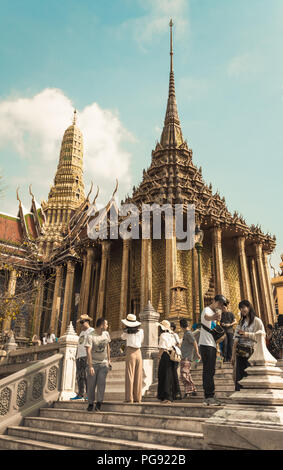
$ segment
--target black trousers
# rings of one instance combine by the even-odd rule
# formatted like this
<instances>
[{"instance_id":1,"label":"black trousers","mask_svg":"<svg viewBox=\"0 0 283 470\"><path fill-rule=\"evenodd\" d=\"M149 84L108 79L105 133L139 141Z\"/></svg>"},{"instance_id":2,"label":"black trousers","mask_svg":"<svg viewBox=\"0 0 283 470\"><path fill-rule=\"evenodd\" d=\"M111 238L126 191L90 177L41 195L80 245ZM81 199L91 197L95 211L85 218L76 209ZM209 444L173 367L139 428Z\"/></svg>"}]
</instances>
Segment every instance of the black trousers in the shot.
<instances>
[{"instance_id":1,"label":"black trousers","mask_svg":"<svg viewBox=\"0 0 283 470\"><path fill-rule=\"evenodd\" d=\"M76 360L76 376L78 387L78 395L82 397L84 396L85 391L87 391L87 359L86 357L82 357L77 359Z\"/></svg>"},{"instance_id":2,"label":"black trousers","mask_svg":"<svg viewBox=\"0 0 283 470\"><path fill-rule=\"evenodd\" d=\"M210 346L200 345L200 352L202 360L203 366L203 386L205 398L213 398L215 390L214 379L216 359L216 348Z\"/></svg>"},{"instance_id":3,"label":"black trousers","mask_svg":"<svg viewBox=\"0 0 283 470\"><path fill-rule=\"evenodd\" d=\"M177 371L175 368L175 362L171 361L168 353L164 351L160 359L158 370L158 383L157 398L160 400L167 400L171 401L175 400L177 395L180 390L179 383L177 375Z\"/></svg>"},{"instance_id":4,"label":"black trousers","mask_svg":"<svg viewBox=\"0 0 283 470\"><path fill-rule=\"evenodd\" d=\"M226 332L226 336L223 343L223 354L224 358L226 361L230 361L232 357L233 342L233 338L234 334L232 333Z\"/></svg>"},{"instance_id":5,"label":"black trousers","mask_svg":"<svg viewBox=\"0 0 283 470\"><path fill-rule=\"evenodd\" d=\"M247 376L245 369L250 366L250 365L247 358L236 355L236 377L235 390L238 391L242 388L243 388L239 383L239 382L242 378Z\"/></svg>"}]
</instances>

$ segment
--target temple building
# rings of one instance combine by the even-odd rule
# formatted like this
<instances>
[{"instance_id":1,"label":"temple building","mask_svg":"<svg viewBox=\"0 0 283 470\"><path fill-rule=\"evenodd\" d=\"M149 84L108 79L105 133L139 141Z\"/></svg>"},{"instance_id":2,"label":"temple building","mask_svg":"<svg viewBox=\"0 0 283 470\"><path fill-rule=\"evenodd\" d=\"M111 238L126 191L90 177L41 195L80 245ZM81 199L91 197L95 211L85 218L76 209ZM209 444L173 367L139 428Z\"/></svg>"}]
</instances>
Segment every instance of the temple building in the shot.
<instances>
[{"instance_id":1,"label":"temple building","mask_svg":"<svg viewBox=\"0 0 283 470\"><path fill-rule=\"evenodd\" d=\"M228 210L224 198L202 179L202 169L193 164L193 153L183 135L177 107L173 66L172 25L170 21L170 59L169 90L163 130L159 141L152 152L151 164L143 173L141 182L124 201L141 208L143 204L172 204L195 205L196 223L203 236L202 241L190 250L178 250L176 234L166 240L163 229L161 239L121 239L92 240L88 235L88 226L94 215L95 201L90 198L92 188L85 196L83 178L83 136L77 125L75 111L72 125L65 132L62 143L57 171L46 202L37 203L30 187L32 201L30 211L24 209L18 193L19 209L16 217L0 213L0 277L1 289L8 299L17 294L21 279L28 277L32 280L31 300L28 310L24 314L21 309L15 319L7 318L2 323L2 330L15 327L17 336L30 339L33 334L41 335L50 328L59 336L64 333L70 321L75 322L79 314L87 313L94 319L104 315L109 322L112 334L121 330L121 319L131 312L137 315L145 308L149 300L161 317L176 320L181 317L188 317L194 323L198 318L201 307L208 304L217 293L223 293L230 301L231 310L238 315L238 302L243 299L250 300L265 324L275 322L275 309L267 258L275 248L275 237L262 233L260 226L248 226L244 219L236 212L232 215ZM111 210L118 210L115 200L116 187L105 209L107 221ZM124 219L119 216L119 224Z\"/></svg>"}]
</instances>

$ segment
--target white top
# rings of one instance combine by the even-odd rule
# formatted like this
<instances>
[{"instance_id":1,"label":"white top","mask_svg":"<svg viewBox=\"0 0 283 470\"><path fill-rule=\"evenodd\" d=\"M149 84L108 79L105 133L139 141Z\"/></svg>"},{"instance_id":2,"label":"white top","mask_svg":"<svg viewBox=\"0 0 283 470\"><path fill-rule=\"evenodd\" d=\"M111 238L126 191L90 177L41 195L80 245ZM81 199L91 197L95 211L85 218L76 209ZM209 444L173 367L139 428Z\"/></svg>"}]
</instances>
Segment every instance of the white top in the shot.
<instances>
[{"instance_id":1,"label":"white top","mask_svg":"<svg viewBox=\"0 0 283 470\"><path fill-rule=\"evenodd\" d=\"M251 325L248 326L248 323L246 319L244 320L242 327L238 324L235 331L234 338L238 340L239 344L253 347L256 340L255 337L255 333L260 330L264 332L265 332L264 326L262 321L259 317L255 317L254 320ZM238 330L242 330L248 333L248 337L243 337L238 334Z\"/></svg>"},{"instance_id":2,"label":"white top","mask_svg":"<svg viewBox=\"0 0 283 470\"><path fill-rule=\"evenodd\" d=\"M55 334L52 333L49 337L45 337L44 335L42 342L43 340L43 345L50 344L50 343L54 343L56 340Z\"/></svg>"},{"instance_id":3,"label":"white top","mask_svg":"<svg viewBox=\"0 0 283 470\"><path fill-rule=\"evenodd\" d=\"M208 332L203 329L205 328L201 328L199 340L199 345L211 346L215 348L216 348L216 344L211 333ZM201 323L202 323L206 326L211 329L211 322L213 321L208 321L203 317L207 314L211 315L215 313L210 307L205 307L202 312L201 317Z\"/></svg>"},{"instance_id":4,"label":"white top","mask_svg":"<svg viewBox=\"0 0 283 470\"><path fill-rule=\"evenodd\" d=\"M79 336L78 344L77 349L77 353L76 357L77 359L79 358L86 357L87 355L86 349L85 347L86 337L95 330L93 329L95 328L89 327L88 329L81 332Z\"/></svg>"},{"instance_id":5,"label":"white top","mask_svg":"<svg viewBox=\"0 0 283 470\"><path fill-rule=\"evenodd\" d=\"M159 340L159 346L158 344L159 349L163 349L170 350L176 345L176 340L173 334L168 332L163 332L165 333L161 333Z\"/></svg>"},{"instance_id":6,"label":"white top","mask_svg":"<svg viewBox=\"0 0 283 470\"><path fill-rule=\"evenodd\" d=\"M181 343L180 336L179 338L178 334L174 332L173 335L175 339L177 345L180 345Z\"/></svg>"},{"instance_id":7,"label":"white top","mask_svg":"<svg viewBox=\"0 0 283 470\"><path fill-rule=\"evenodd\" d=\"M127 332L122 333L121 338L124 340L126 340L126 345L130 347L137 348L141 348L144 338L144 330L142 329L138 329L140 330L136 333L132 334L126 333Z\"/></svg>"}]
</instances>

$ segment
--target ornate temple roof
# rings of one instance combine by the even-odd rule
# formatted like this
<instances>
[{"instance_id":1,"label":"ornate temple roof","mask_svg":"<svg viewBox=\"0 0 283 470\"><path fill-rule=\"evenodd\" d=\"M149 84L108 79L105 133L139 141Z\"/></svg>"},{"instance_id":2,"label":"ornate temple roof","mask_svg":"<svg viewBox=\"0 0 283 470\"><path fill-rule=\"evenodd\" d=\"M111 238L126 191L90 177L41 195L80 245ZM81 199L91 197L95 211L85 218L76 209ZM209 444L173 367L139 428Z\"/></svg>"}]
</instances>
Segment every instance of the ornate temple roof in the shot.
<instances>
[{"instance_id":1,"label":"ornate temple roof","mask_svg":"<svg viewBox=\"0 0 283 470\"><path fill-rule=\"evenodd\" d=\"M131 202L140 207L143 203L150 204L156 203L161 204L195 204L197 222L208 228L216 225L220 225L232 234L238 235L242 234L248 239L264 242L271 251L275 246L275 237L263 234L259 226L248 226L243 217L236 212L232 215L227 208L225 198L220 196L218 192L213 193L211 182L208 186L202 178L202 168L197 168L192 161L193 151L189 149L186 141L183 137L177 108L174 79L173 62L172 28L173 24L171 19L170 24L170 59L169 90L163 130L160 139L152 153L151 165L143 173L143 178L138 187L134 186L132 196L126 198L125 202Z\"/></svg>"}]
</instances>

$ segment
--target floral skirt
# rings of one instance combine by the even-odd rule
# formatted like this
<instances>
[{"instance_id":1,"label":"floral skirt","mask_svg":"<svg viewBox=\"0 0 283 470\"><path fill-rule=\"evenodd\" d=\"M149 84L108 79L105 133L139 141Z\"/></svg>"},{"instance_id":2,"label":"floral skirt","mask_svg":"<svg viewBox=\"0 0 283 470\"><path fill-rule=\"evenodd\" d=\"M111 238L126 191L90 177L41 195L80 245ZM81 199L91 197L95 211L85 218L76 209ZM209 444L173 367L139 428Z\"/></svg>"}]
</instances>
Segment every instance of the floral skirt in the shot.
<instances>
[{"instance_id":1,"label":"floral skirt","mask_svg":"<svg viewBox=\"0 0 283 470\"><path fill-rule=\"evenodd\" d=\"M191 363L192 362L187 359L181 361L180 370L180 379L184 387L185 393L195 392L196 388L193 382L191 375Z\"/></svg>"}]
</instances>

